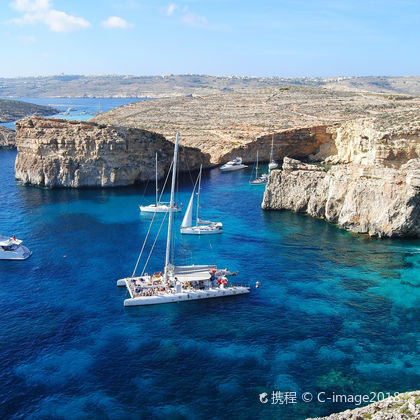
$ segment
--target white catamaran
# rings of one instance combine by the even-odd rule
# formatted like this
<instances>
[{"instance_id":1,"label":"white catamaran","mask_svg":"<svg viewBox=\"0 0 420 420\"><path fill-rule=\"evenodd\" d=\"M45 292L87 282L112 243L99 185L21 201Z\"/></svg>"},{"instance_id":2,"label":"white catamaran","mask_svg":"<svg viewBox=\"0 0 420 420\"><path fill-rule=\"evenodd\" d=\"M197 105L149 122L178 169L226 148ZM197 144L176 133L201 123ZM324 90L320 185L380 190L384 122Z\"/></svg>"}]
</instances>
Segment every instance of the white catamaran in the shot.
<instances>
[{"instance_id":1,"label":"white catamaran","mask_svg":"<svg viewBox=\"0 0 420 420\"><path fill-rule=\"evenodd\" d=\"M253 185L257 185L266 184L268 180L268 175L265 173L264 173L259 176L258 175L258 168L259 170L258 161L258 150L257 152L256 158L255 173L255 177L254 179L249 181L250 184Z\"/></svg>"},{"instance_id":2,"label":"white catamaran","mask_svg":"<svg viewBox=\"0 0 420 420\"><path fill-rule=\"evenodd\" d=\"M21 245L22 240L17 239L14 235L11 237L7 237L0 234L0 260L24 260L31 256L32 252L25 246Z\"/></svg>"},{"instance_id":3,"label":"white catamaran","mask_svg":"<svg viewBox=\"0 0 420 420\"><path fill-rule=\"evenodd\" d=\"M273 155L274 137L274 133L272 136L271 148L270 155L270 159L268 167L270 171L278 167L278 162L273 159Z\"/></svg>"},{"instance_id":4,"label":"white catamaran","mask_svg":"<svg viewBox=\"0 0 420 420\"><path fill-rule=\"evenodd\" d=\"M169 203L165 203L161 202L159 198L158 177L158 157L156 152L155 159L155 180L156 198L156 202L155 204L151 204L146 206L142 205L139 206L141 212L158 213L165 213L169 211ZM173 211L182 211L179 207L174 204L173 209ZM163 195L163 191L162 189L162 193Z\"/></svg>"},{"instance_id":5,"label":"white catamaran","mask_svg":"<svg viewBox=\"0 0 420 420\"><path fill-rule=\"evenodd\" d=\"M131 297L124 300L124 306L134 306L158 304L229 296L249 293L249 286L232 286L228 285L227 275L232 274L226 269L219 270L215 265L174 266L170 261L172 234L174 193L175 187L179 134L177 133L174 152L173 162L170 204L169 210L166 214L159 229L160 230L164 221L168 216L168 228L164 271L150 275L144 273L150 257L150 253L140 276L135 277L135 273L147 240L150 230L147 234L135 268L131 277L118 280L117 285L126 287ZM150 252L152 252L157 236L155 241Z\"/></svg>"},{"instance_id":6,"label":"white catamaran","mask_svg":"<svg viewBox=\"0 0 420 420\"><path fill-rule=\"evenodd\" d=\"M222 233L222 223L218 222L205 221L199 219L199 211L200 193L201 187L202 165L200 165L200 169L198 177L193 189L189 203L184 217L181 226L180 230L182 234L198 235ZM195 191L198 182L197 200L196 217L196 225L193 227L192 220L193 206Z\"/></svg>"}]
</instances>

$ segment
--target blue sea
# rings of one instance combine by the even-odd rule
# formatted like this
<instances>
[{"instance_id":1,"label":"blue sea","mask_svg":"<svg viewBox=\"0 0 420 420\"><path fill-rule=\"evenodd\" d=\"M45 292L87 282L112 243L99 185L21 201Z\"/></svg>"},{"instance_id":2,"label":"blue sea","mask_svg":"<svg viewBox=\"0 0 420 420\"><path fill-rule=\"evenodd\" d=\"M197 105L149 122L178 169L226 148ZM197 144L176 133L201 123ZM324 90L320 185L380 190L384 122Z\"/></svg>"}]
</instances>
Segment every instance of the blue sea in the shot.
<instances>
[{"instance_id":1,"label":"blue sea","mask_svg":"<svg viewBox=\"0 0 420 420\"><path fill-rule=\"evenodd\" d=\"M420 240L380 240L351 234L323 221L287 212L265 212L260 209L264 187L248 185L251 168L234 173L221 173L217 168L202 174L201 218L224 222L223 234L199 237L177 236L173 255L176 264L214 264L239 272L235 281L254 284L258 279L262 286L245 296L156 306L124 308L125 290L116 286L116 279L131 275L152 217L139 214L138 204L154 202L154 184L112 189L51 190L20 185L14 178L15 151L0 151L0 234L18 236L34 253L27 261L0 261L0 419L304 419L356 407L357 402L337 402L336 395L367 396L368 400L419 388ZM162 271L166 237L161 233L146 271ZM180 175L177 202L186 205L197 173ZM175 223L178 231L182 216L178 214ZM160 217L151 232L158 232ZM103 110L109 102L101 99Z\"/></svg>"}]
</instances>

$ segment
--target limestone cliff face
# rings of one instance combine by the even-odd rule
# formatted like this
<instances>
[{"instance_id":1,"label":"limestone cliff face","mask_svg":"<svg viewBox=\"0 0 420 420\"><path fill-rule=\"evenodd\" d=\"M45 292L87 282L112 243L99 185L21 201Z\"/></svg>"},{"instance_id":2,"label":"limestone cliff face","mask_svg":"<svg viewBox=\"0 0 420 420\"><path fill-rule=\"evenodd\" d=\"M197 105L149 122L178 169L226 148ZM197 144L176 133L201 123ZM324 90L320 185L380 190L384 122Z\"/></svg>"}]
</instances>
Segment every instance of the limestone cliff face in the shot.
<instances>
[{"instance_id":1,"label":"limestone cliff face","mask_svg":"<svg viewBox=\"0 0 420 420\"><path fill-rule=\"evenodd\" d=\"M12 130L6 127L2 126L0 126L0 150L1 148L10 149L14 149L16 148L15 139L15 132Z\"/></svg>"},{"instance_id":2,"label":"limestone cliff face","mask_svg":"<svg viewBox=\"0 0 420 420\"><path fill-rule=\"evenodd\" d=\"M15 178L27 184L50 187L103 187L128 185L155 178L155 153L158 152L159 170L159 178L169 169L173 154L173 143L156 133L138 129L101 125L91 123L53 119L29 118L17 122L16 142L18 153L15 165ZM197 149L185 147L180 150L180 167L186 170L199 168L200 163L207 166L210 158Z\"/></svg>"},{"instance_id":3,"label":"limestone cliff face","mask_svg":"<svg viewBox=\"0 0 420 420\"><path fill-rule=\"evenodd\" d=\"M290 210L325 219L351 231L359 233L367 233L372 236L393 237L420 236L420 159L413 159L399 169L381 168L371 168L360 165L335 165L328 171L317 166L304 164L293 159L285 158L282 171L278 170L272 172L266 188L262 205L264 209Z\"/></svg>"},{"instance_id":4,"label":"limestone cliff face","mask_svg":"<svg viewBox=\"0 0 420 420\"><path fill-rule=\"evenodd\" d=\"M327 157L326 162L333 163L329 171L320 166L310 165L288 158L284 159L282 171L277 170L271 174L266 188L262 205L264 209L290 210L305 213L325 219L351 231L382 237L420 237L420 126L417 120L413 119L405 126L391 125L382 128L377 120L363 120L345 123L339 127L333 137L338 154Z\"/></svg>"}]
</instances>

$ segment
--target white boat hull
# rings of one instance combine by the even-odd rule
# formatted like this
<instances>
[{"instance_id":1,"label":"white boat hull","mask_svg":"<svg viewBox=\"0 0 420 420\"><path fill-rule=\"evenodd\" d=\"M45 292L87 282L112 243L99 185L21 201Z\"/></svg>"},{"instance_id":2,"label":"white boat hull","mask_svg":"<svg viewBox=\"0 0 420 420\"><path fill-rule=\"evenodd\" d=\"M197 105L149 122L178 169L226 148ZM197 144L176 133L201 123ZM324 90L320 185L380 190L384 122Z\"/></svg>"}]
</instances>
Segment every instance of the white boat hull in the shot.
<instances>
[{"instance_id":1,"label":"white boat hull","mask_svg":"<svg viewBox=\"0 0 420 420\"><path fill-rule=\"evenodd\" d=\"M144 206L139 206L141 212L160 213L167 213L169 210L169 206L165 205L161 205L157 206L154 204L150 204L152 205ZM182 210L178 207L174 207L173 210L173 212L179 212Z\"/></svg>"},{"instance_id":2,"label":"white boat hull","mask_svg":"<svg viewBox=\"0 0 420 420\"><path fill-rule=\"evenodd\" d=\"M28 258L32 255L32 252L26 247L22 245L19 245L16 250L4 251L1 246L0 249L0 260L24 260Z\"/></svg>"},{"instance_id":3,"label":"white boat hull","mask_svg":"<svg viewBox=\"0 0 420 420\"><path fill-rule=\"evenodd\" d=\"M220 170L223 172L229 172L243 169L247 167L247 165L241 164L239 165L224 165L220 167Z\"/></svg>"},{"instance_id":4,"label":"white boat hull","mask_svg":"<svg viewBox=\"0 0 420 420\"><path fill-rule=\"evenodd\" d=\"M195 227L191 227L181 228L181 234L198 235L218 234L223 232L222 228L218 228L198 226L193 226Z\"/></svg>"},{"instance_id":5,"label":"white boat hull","mask_svg":"<svg viewBox=\"0 0 420 420\"><path fill-rule=\"evenodd\" d=\"M249 287L239 286L231 286L233 287L219 288L212 288L205 290L184 291L179 293L163 293L158 295L148 296L142 296L130 298L124 300L124 306L141 306L158 304L171 303L212 298L225 297L242 294L246 294L250 292Z\"/></svg>"},{"instance_id":6,"label":"white boat hull","mask_svg":"<svg viewBox=\"0 0 420 420\"><path fill-rule=\"evenodd\" d=\"M269 169L272 170L277 168L278 167L278 163L276 162L270 162L268 166Z\"/></svg>"}]
</instances>

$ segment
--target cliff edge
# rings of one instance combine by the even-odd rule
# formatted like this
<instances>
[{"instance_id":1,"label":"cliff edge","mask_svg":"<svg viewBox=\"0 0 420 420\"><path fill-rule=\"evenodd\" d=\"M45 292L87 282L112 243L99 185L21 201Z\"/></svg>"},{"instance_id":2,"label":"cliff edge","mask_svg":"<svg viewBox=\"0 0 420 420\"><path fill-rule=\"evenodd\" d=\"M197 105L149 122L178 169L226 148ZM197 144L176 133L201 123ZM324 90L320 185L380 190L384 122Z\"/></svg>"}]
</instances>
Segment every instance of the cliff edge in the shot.
<instances>
[{"instance_id":1,"label":"cliff edge","mask_svg":"<svg viewBox=\"0 0 420 420\"><path fill-rule=\"evenodd\" d=\"M412 115L408 122L401 124L407 118L405 114L395 118L393 122L379 119L363 119L345 123L336 130L333 139L337 153L324 159L325 166L310 165L288 158L284 159L282 170L273 171L269 178L261 208L268 210L290 210L321 218L353 232L362 233L380 237L420 237L420 128L419 119Z\"/></svg>"},{"instance_id":2,"label":"cliff edge","mask_svg":"<svg viewBox=\"0 0 420 420\"><path fill-rule=\"evenodd\" d=\"M15 139L15 132L12 130L6 127L2 126L0 126L0 149L4 148L5 149L14 149L16 148Z\"/></svg>"},{"instance_id":3,"label":"cliff edge","mask_svg":"<svg viewBox=\"0 0 420 420\"><path fill-rule=\"evenodd\" d=\"M56 119L28 118L16 123L16 142L18 153L15 165L15 178L27 184L48 187L98 187L125 186L155 178L155 153L158 152L159 170L159 179L168 171L172 161L174 144L159 134L144 130L85 122ZM182 168L197 169L200 164L208 165L209 157L195 148L182 147L180 153L180 163Z\"/></svg>"}]
</instances>

